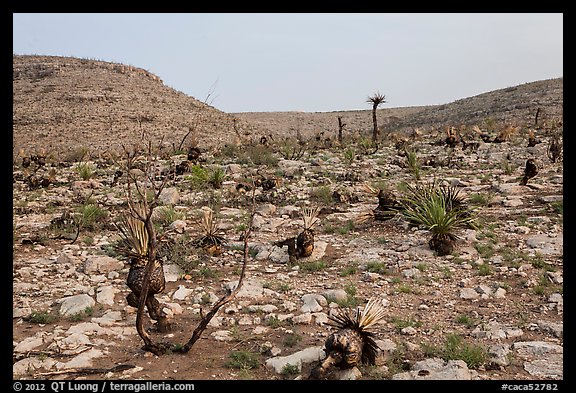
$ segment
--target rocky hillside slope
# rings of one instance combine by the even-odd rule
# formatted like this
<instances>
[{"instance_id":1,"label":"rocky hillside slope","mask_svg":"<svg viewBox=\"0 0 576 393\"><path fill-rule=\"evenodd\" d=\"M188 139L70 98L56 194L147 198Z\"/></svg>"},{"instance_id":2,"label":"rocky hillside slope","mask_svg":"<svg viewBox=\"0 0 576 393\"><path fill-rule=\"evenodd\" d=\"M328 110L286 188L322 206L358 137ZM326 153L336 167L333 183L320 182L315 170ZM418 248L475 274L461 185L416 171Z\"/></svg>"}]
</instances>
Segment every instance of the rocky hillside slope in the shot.
<instances>
[{"instance_id":1,"label":"rocky hillside slope","mask_svg":"<svg viewBox=\"0 0 576 393\"><path fill-rule=\"evenodd\" d=\"M561 120L563 115L563 78L556 78L528 83L489 92L441 105L392 108L386 108L390 103L385 103L377 111L378 123L383 134L400 131L409 132L415 128L426 130L437 129L449 125L459 126L463 124L470 126L477 125L483 129L488 124L510 124L524 126L533 126L536 113L540 108L539 125L544 121ZM336 136L339 116L346 125L344 133L370 134L372 127L371 109L363 110L308 113L304 112L265 112L237 113L233 115L249 122L273 135L293 135L298 132L304 135L315 135L323 132L325 136Z\"/></svg>"},{"instance_id":2,"label":"rocky hillside slope","mask_svg":"<svg viewBox=\"0 0 576 393\"><path fill-rule=\"evenodd\" d=\"M224 113L194 98L164 85L160 78L141 68L102 61L65 57L43 56L13 56L13 148L14 156L22 148L30 154L42 148L50 151L61 152L88 149L95 151L118 150L123 144L129 146L141 140L144 131L156 142L162 140L167 148L178 146L191 128L201 147L207 148L247 140L258 141L262 135L272 135L277 139L296 136L311 137L323 132L325 136L335 137L338 129L338 115L346 124L345 133L368 134L372 126L371 110L365 110L309 113L304 112ZM378 120L383 132L438 128L447 125L476 124L482 127L489 121L496 123L532 124L536 111L540 108L540 120L561 119L563 114L563 77L529 83L482 94L443 105L415 107L386 108L389 104L378 110Z\"/></svg>"},{"instance_id":3,"label":"rocky hillside slope","mask_svg":"<svg viewBox=\"0 0 576 393\"><path fill-rule=\"evenodd\" d=\"M84 147L101 151L121 148L121 144L129 145L141 139L142 132L148 133L153 141L163 140L167 146L178 145L191 127L198 135L209 136L210 145L230 142L238 132L249 132L249 127L241 122L235 122L235 118L163 84L161 79L145 70L131 66L100 61L65 57L41 56L13 56L13 145L15 153L21 148L31 152L42 148L60 152Z\"/></svg>"}]
</instances>

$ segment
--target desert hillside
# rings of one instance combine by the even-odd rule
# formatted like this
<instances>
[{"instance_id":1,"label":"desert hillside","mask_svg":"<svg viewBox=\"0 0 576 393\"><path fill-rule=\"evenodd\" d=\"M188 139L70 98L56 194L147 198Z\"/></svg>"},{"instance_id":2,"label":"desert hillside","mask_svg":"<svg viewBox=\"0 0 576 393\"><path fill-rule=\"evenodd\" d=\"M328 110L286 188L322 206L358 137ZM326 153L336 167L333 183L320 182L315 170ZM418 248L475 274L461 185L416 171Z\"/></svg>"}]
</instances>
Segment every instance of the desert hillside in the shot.
<instances>
[{"instance_id":1,"label":"desert hillside","mask_svg":"<svg viewBox=\"0 0 576 393\"><path fill-rule=\"evenodd\" d=\"M122 144L129 146L141 139L143 131L148 133L153 141L162 141L167 148L178 146L191 128L196 135L200 146L207 148L241 140L256 141L263 135L272 135L277 138L294 137L299 133L306 138L322 132L332 138L338 130L338 116L342 117L347 133L368 133L372 126L370 106L364 110L310 113L304 112L263 112L227 114L196 99L165 85L159 77L141 68L102 61L65 57L43 56L13 56L13 153L23 149L31 153L41 148L57 152L86 148L97 151L120 149ZM562 118L563 112L563 77L510 87L459 100L444 105L413 107L389 108L392 103L386 103L378 111L378 122L383 131L409 131L414 128L429 129L462 124L483 126L489 120L499 123L532 124L536 111L540 108L541 120Z\"/></svg>"},{"instance_id":2,"label":"desert hillside","mask_svg":"<svg viewBox=\"0 0 576 393\"><path fill-rule=\"evenodd\" d=\"M383 136L386 132L409 131L415 128L427 130L442 128L448 125L477 125L483 128L488 123L521 125L526 126L533 125L536 112L540 109L540 120L562 119L563 113L563 78L555 78L509 87L462 99L442 105L387 108L392 103L385 103L377 110L378 120ZM263 128L273 135L295 134L299 132L303 135L317 134L322 132L327 136L334 136L338 129L338 117L342 118L348 132L359 133L369 133L372 128L371 111L366 103L367 110L342 111L309 113L303 112L266 112L238 113L234 115L253 124L259 128Z\"/></svg>"},{"instance_id":3,"label":"desert hillside","mask_svg":"<svg viewBox=\"0 0 576 393\"><path fill-rule=\"evenodd\" d=\"M178 144L191 128L201 135L210 135L210 143L227 143L236 135L235 126L239 133L248 130L246 125L236 121L233 117L163 84L161 79L145 70L131 66L100 61L65 57L39 56L13 56L13 140L15 153L21 148L32 151L43 147L54 152L85 147L95 150L119 149L123 143L128 145L140 139L143 132L147 132L154 141L163 140L166 145Z\"/></svg>"}]
</instances>

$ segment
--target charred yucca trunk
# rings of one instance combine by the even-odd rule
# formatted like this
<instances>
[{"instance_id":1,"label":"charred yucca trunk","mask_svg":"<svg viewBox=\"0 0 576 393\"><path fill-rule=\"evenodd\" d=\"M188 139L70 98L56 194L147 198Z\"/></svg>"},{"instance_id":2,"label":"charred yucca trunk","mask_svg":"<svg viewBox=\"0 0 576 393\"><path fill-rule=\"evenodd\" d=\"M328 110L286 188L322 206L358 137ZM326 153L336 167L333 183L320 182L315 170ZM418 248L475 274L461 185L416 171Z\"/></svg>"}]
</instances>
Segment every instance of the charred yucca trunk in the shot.
<instances>
[{"instance_id":1,"label":"charred yucca trunk","mask_svg":"<svg viewBox=\"0 0 576 393\"><path fill-rule=\"evenodd\" d=\"M309 229L305 229L297 236L296 241L296 253L299 258L307 257L311 256L314 249L314 237L315 235L313 230Z\"/></svg>"},{"instance_id":2,"label":"charred yucca trunk","mask_svg":"<svg viewBox=\"0 0 576 393\"><path fill-rule=\"evenodd\" d=\"M354 316L349 311L345 312L341 311L334 316L329 316L330 321L329 324L338 328L338 330L330 335L325 342L325 346L324 350L327 356L321 363L312 369L310 376L311 379L320 379L325 378L332 368L347 369L352 368L360 364L374 365L379 348L373 337L374 335L369 329L383 319L384 315L384 303L373 298L368 301L363 311L357 310Z\"/></svg>"},{"instance_id":3,"label":"charred yucca trunk","mask_svg":"<svg viewBox=\"0 0 576 393\"><path fill-rule=\"evenodd\" d=\"M161 293L165 288L165 278L162 263L155 261L149 284L148 293L146 300L146 305L150 318L158 322L157 329L161 332L166 332L169 328L166 314L162 310L161 305L154 295ZM130 306L137 308L144 280L145 270L147 260L132 260L127 279L127 285L132 291L127 297L127 301Z\"/></svg>"},{"instance_id":4,"label":"charred yucca trunk","mask_svg":"<svg viewBox=\"0 0 576 393\"><path fill-rule=\"evenodd\" d=\"M201 149L195 146L190 146L187 153L187 157L188 161L190 161L194 163L200 160L201 154L202 154Z\"/></svg>"},{"instance_id":5,"label":"charred yucca trunk","mask_svg":"<svg viewBox=\"0 0 576 393\"><path fill-rule=\"evenodd\" d=\"M127 297L127 301L130 306L137 308L144 283L145 272L148 261L148 234L145 227L144 222L131 216L122 218L124 219L117 226L120 231L123 242L120 246L125 255L130 257L130 267L126 283L132 292ZM145 302L150 318L157 321L157 330L163 333L169 329L169 325L166 314L162 311L162 307L155 295L162 292L165 288L165 277L161 260L155 259L150 279L146 300Z\"/></svg>"},{"instance_id":6,"label":"charred yucca trunk","mask_svg":"<svg viewBox=\"0 0 576 393\"><path fill-rule=\"evenodd\" d=\"M302 231L295 237L291 237L281 241L275 242L274 244L279 247L288 246L288 254L290 259L290 263L293 263L297 259L311 256L313 252L314 248L315 234L312 228L318 221L319 208L302 208L302 216L304 227Z\"/></svg>"},{"instance_id":7,"label":"charred yucca trunk","mask_svg":"<svg viewBox=\"0 0 576 393\"><path fill-rule=\"evenodd\" d=\"M364 223L371 219L375 219L381 221L387 220L393 217L397 212L400 205L395 195L390 191L384 190L379 188L377 189L365 184L364 188L371 194L375 195L378 199L378 206L371 211L363 213L356 219L356 223Z\"/></svg>"},{"instance_id":8,"label":"charred yucca trunk","mask_svg":"<svg viewBox=\"0 0 576 393\"><path fill-rule=\"evenodd\" d=\"M308 257L313 254L314 246L315 234L312 228L318 220L319 208L304 208L302 212L302 217L304 225L303 231L297 236L296 241L296 254L298 258Z\"/></svg>"},{"instance_id":9,"label":"charred yucca trunk","mask_svg":"<svg viewBox=\"0 0 576 393\"><path fill-rule=\"evenodd\" d=\"M445 141L446 145L447 145L451 148L455 148L458 142L456 131L455 131L454 127L450 127L447 131L447 135Z\"/></svg>"},{"instance_id":10,"label":"charred yucca trunk","mask_svg":"<svg viewBox=\"0 0 576 393\"><path fill-rule=\"evenodd\" d=\"M433 236L428 243L431 250L436 251L437 255L440 256L450 255L454 250L456 238L451 236Z\"/></svg>"},{"instance_id":11,"label":"charred yucca trunk","mask_svg":"<svg viewBox=\"0 0 576 393\"><path fill-rule=\"evenodd\" d=\"M536 176L538 172L538 168L536 164L534 159L531 158L526 161L525 171L524 169L524 175L520 182L520 185L527 185L528 180Z\"/></svg>"},{"instance_id":12,"label":"charred yucca trunk","mask_svg":"<svg viewBox=\"0 0 576 393\"><path fill-rule=\"evenodd\" d=\"M386 220L391 218L395 213L395 209L398 205L396 197L392 192L380 189L377 194L378 202L378 206L373 210L374 214L376 220Z\"/></svg>"}]
</instances>

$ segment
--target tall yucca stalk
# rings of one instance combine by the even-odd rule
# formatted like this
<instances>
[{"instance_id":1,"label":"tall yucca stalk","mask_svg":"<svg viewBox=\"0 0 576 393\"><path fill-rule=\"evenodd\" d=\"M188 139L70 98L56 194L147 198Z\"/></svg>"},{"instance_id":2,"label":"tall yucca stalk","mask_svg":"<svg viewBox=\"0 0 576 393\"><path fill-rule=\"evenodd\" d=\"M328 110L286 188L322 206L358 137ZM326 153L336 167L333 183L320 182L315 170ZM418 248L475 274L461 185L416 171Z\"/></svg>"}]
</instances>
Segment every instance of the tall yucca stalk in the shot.
<instances>
[{"instance_id":1,"label":"tall yucca stalk","mask_svg":"<svg viewBox=\"0 0 576 393\"><path fill-rule=\"evenodd\" d=\"M379 133L377 121L377 116L376 111L378 107L382 104L386 102L385 99L385 95L384 95L377 92L373 95L368 97L367 103L372 104L372 113L373 127L372 140L374 144L378 141Z\"/></svg>"}]
</instances>

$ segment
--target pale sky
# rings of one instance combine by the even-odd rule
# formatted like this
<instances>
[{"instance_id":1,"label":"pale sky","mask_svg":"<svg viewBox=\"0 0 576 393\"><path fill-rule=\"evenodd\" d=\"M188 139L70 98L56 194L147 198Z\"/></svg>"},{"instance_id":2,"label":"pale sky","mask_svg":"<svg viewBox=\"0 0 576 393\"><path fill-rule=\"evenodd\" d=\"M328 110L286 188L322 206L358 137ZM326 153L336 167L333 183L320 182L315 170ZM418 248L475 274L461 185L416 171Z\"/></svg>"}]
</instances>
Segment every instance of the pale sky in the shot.
<instances>
[{"instance_id":1,"label":"pale sky","mask_svg":"<svg viewBox=\"0 0 576 393\"><path fill-rule=\"evenodd\" d=\"M563 13L407 13L287 13L283 14L255 13L148 13L81 13L50 14L14 13L13 18L13 53L80 57L127 64L145 69L160 77L166 85L229 113L241 112L292 111L319 112L372 108L365 102L368 96L378 92L387 96L382 108L443 104L490 91L535 81L563 77Z\"/></svg>"}]
</instances>

